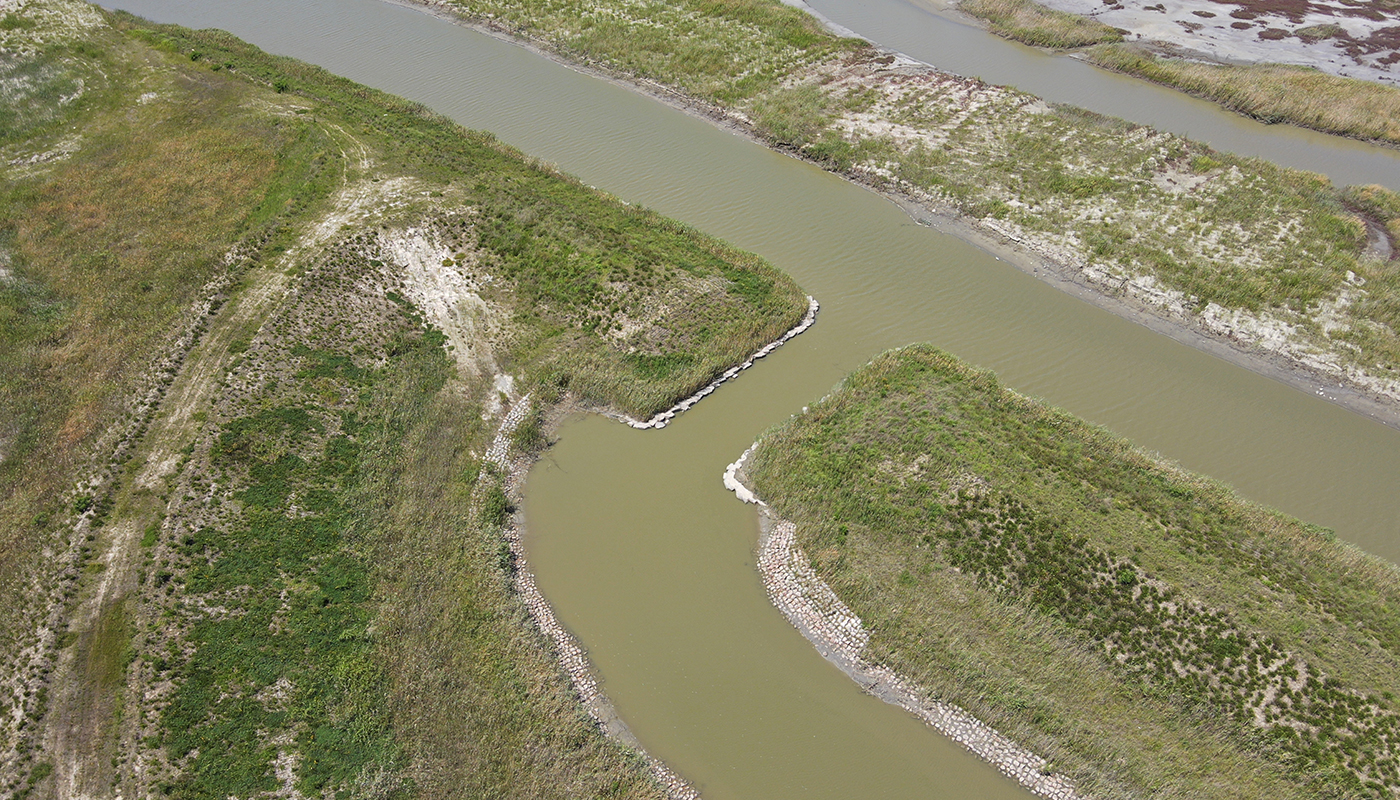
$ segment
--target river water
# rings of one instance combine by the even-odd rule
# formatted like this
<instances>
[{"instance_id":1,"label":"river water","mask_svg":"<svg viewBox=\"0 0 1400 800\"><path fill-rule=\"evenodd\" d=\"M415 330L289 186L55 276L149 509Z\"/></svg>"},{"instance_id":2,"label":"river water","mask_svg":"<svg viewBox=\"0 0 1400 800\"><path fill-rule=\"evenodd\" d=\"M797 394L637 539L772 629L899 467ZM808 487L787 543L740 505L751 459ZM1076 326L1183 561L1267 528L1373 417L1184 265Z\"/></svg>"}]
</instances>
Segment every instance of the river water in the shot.
<instances>
[{"instance_id":1,"label":"river water","mask_svg":"<svg viewBox=\"0 0 1400 800\"><path fill-rule=\"evenodd\" d=\"M641 203L768 257L824 303L815 327L660 431L636 431L598 417L570 419L527 483L528 552L545 595L588 650L617 709L647 748L701 788L707 798L1025 798L1020 789L904 713L869 697L822 659L768 604L753 565L756 516L721 488L721 471L765 429L825 393L842 376L886 348L928 340L999 374L1006 383L1115 430L1190 467L1227 480L1248 496L1339 531L1339 535L1391 559L1400 558L1400 432L1126 322L1049 286L956 238L914 224L897 207L872 193L627 90L424 14L370 0L114 0L114 4L157 20L226 29L271 51L295 55L362 82L418 100L470 126L481 128L631 202Z\"/></svg>"},{"instance_id":2,"label":"river water","mask_svg":"<svg viewBox=\"0 0 1400 800\"><path fill-rule=\"evenodd\" d=\"M1400 150L1328 135L1289 125L1266 125L1177 91L1094 67L1086 62L1001 39L964 20L938 0L807 0L808 5L834 22L884 46L960 75L980 77L989 83L1014 86L1053 102L1065 103L1183 135L1239 155L1260 157L1279 164L1329 175L1338 186L1379 183L1400 190Z\"/></svg>"}]
</instances>

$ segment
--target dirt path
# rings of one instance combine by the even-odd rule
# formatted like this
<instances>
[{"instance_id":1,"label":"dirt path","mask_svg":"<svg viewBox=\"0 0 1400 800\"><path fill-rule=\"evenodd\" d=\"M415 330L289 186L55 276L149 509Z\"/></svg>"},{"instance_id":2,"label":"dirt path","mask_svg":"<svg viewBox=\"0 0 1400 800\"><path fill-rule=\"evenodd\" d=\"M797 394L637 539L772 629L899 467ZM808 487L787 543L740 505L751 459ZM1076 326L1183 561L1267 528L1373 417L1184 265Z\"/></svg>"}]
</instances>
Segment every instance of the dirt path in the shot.
<instances>
[{"instance_id":1,"label":"dirt path","mask_svg":"<svg viewBox=\"0 0 1400 800\"><path fill-rule=\"evenodd\" d=\"M248 272L246 289L213 319L208 331L190 352L144 438L135 463L142 465L133 477L130 470L115 493L114 515L92 543L97 554L88 566L67 626L72 645L60 652L51 680L51 707L44 719L43 745L54 768L54 797L61 799L109 795L112 791L114 736L130 632L128 600L138 588L137 576L142 563L140 541L148 525L156 524L164 504L160 501L173 487L182 450L193 441L201 423L200 412L206 411L233 356L229 346L248 328L272 310L286 294L290 280L283 271L265 268Z\"/></svg>"},{"instance_id":2,"label":"dirt path","mask_svg":"<svg viewBox=\"0 0 1400 800\"><path fill-rule=\"evenodd\" d=\"M137 448L131 467L117 479L112 516L89 543L93 550L68 617L66 640L72 644L59 652L48 684L52 695L40 737L46 760L53 765L51 797L57 800L118 796L115 761L120 741L134 740L142 719L142 698L123 698L134 611L128 601L136 595L143 563L141 541L149 526L160 525L167 499L176 486L184 450L192 444L235 357L233 343L254 333L295 287L287 268L316 250L346 223L360 216L377 196L367 175L374 166L367 146L335 125L326 131L341 142L345 166L344 185L329 211L311 223L293 248L279 261L246 272L237 295L208 320L208 329L188 353Z\"/></svg>"}]
</instances>

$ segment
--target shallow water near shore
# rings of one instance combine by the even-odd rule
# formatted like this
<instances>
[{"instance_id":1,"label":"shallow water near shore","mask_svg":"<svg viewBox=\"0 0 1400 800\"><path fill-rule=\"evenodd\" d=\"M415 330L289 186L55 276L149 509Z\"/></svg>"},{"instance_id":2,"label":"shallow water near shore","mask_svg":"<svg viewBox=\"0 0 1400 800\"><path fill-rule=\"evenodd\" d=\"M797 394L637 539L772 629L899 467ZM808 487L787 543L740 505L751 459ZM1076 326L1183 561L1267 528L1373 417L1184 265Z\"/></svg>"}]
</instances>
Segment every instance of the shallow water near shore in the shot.
<instances>
[{"instance_id":1,"label":"shallow water near shore","mask_svg":"<svg viewBox=\"0 0 1400 800\"><path fill-rule=\"evenodd\" d=\"M1175 90L1099 68L1068 55L1051 53L997 37L945 8L948 0L805 0L814 10L867 39L948 71L1000 85L1010 85L1055 103L1065 103L1192 138L1224 151L1262 158L1287 166L1328 175L1338 186L1380 184L1400 190L1400 150L1284 124L1268 125Z\"/></svg>"},{"instance_id":2,"label":"shallow water near shore","mask_svg":"<svg viewBox=\"0 0 1400 800\"><path fill-rule=\"evenodd\" d=\"M963 241L916 225L892 202L620 87L567 69L527 51L414 11L369 0L240 0L122 0L113 4L161 21L226 29L273 52L297 56L359 81L410 97L546 160L631 202L642 203L768 257L823 303L816 325L659 431L636 431L597 416L572 419L532 474L527 488L528 550L542 590L589 651L620 714L647 748L714 798L899 797L993 798L1026 794L904 713L867 696L814 651L767 602L752 563L757 519L720 485L721 472L761 431L821 396L845 374L886 348L928 340L998 374L1012 388L1047 399L1294 515L1337 529L1339 536L1395 561L1400 555L1400 432L1172 341L1060 292Z\"/></svg>"}]
</instances>

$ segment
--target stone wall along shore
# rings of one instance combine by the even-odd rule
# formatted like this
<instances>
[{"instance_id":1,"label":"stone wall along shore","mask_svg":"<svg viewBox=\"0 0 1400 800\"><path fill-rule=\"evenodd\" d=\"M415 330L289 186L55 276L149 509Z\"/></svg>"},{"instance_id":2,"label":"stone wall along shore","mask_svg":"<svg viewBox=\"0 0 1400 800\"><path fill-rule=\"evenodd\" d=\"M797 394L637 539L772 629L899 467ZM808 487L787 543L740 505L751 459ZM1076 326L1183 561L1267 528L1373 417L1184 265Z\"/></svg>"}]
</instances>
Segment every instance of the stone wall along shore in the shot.
<instances>
[{"instance_id":1,"label":"stone wall along shore","mask_svg":"<svg viewBox=\"0 0 1400 800\"><path fill-rule=\"evenodd\" d=\"M559 621L537 585L527 560L522 538L523 522L517 516L508 521L501 532L515 560L516 589L535 624L554 645L560 662L588 713L606 734L640 752L655 776L674 800L700 800L699 792L661 761L648 754L617 714L596 680L584 649ZM483 459L501 469L504 493L517 505L522 497L524 482L534 454L513 451L511 434L527 417L532 407L528 393L514 402L501 420L496 434ZM778 339L761 348L740 364L728 369L719 377L691 396L644 422L619 414L606 414L638 429L662 428L677 415L688 410L726 381L730 380L814 324L820 305L808 295L808 309L802 320Z\"/></svg>"},{"instance_id":2,"label":"stone wall along shore","mask_svg":"<svg viewBox=\"0 0 1400 800\"><path fill-rule=\"evenodd\" d=\"M759 505L763 528L756 562L770 600L821 654L863 687L866 692L906 710L955 741L1038 796L1055 800L1088 800L1067 777L1052 772L1046 760L996 731L958 706L931 698L929 692L889 669L866 661L862 656L870 636L859 617L847 607L813 569L803 550L795 542L796 524L773 516L768 506L743 482L743 464L758 446L757 442L725 469L723 483L743 502Z\"/></svg>"},{"instance_id":3,"label":"stone wall along shore","mask_svg":"<svg viewBox=\"0 0 1400 800\"><path fill-rule=\"evenodd\" d=\"M757 360L765 357L788 341L807 330L815 321L820 305L814 298L808 295L808 309L802 320L779 338L759 349L743 362L726 370L717 378L695 393L668 409L655 415L646 421L639 421L629 416L618 414L607 414L634 428L642 429L657 428L664 428L672 418L689 409L724 383L755 364Z\"/></svg>"},{"instance_id":4,"label":"stone wall along shore","mask_svg":"<svg viewBox=\"0 0 1400 800\"><path fill-rule=\"evenodd\" d=\"M588 713L606 734L640 752L655 776L674 800L700 800L699 792L665 764L647 753L618 717L594 676L591 665L583 648L558 619L537 585L527 560L522 538L523 527L518 514L509 520L501 532L515 560L515 579L516 589L536 626L553 643L560 662ZM533 454L512 452L511 434L531 411L531 400L528 394L514 403L502 419L497 432L483 459L502 470L505 493L518 507L528 469L533 460Z\"/></svg>"}]
</instances>

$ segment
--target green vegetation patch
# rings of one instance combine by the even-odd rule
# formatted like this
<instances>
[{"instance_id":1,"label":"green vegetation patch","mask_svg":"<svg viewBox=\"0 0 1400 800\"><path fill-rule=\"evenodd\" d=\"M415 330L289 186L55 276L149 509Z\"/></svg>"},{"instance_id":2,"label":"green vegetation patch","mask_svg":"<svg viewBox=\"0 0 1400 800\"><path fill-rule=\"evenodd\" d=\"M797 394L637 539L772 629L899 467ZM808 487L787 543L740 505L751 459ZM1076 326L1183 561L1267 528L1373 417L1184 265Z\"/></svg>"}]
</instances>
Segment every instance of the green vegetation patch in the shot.
<instances>
[{"instance_id":1,"label":"green vegetation patch","mask_svg":"<svg viewBox=\"0 0 1400 800\"><path fill-rule=\"evenodd\" d=\"M957 114L932 130L945 139L940 149L859 134L850 137L857 165L892 164L895 180L876 179L899 188L906 186L946 199L971 216L1001 218L1051 239L1072 230L1073 245L1120 276L1150 274L1194 303L1214 303L1255 312L1283 309L1301 313L1336 293L1348 271L1356 271L1365 238L1364 225L1347 211L1325 178L1219 152L1145 128L1065 106L1034 114L1017 113L1025 98L987 89L980 108ZM892 112L912 102L928 101L902 92L882 104ZM1189 192L1178 189L1188 178L1198 189Z\"/></svg>"},{"instance_id":2,"label":"green vegetation patch","mask_svg":"<svg viewBox=\"0 0 1400 800\"><path fill-rule=\"evenodd\" d=\"M355 439L339 437L325 441L323 452L309 459L286 453L267 463L248 450L223 451L219 458L227 467L247 467L250 485L236 496L244 505L243 524L201 528L180 541L181 554L189 563L182 589L190 595L237 599L238 614L195 622L185 640L196 652L182 668L183 682L162 719L167 754L185 766L176 796L213 797L269 791L278 787L270 765L280 749L270 738L285 730L294 737L280 748L300 754L297 787L306 794L349 784L363 771L393 768L399 753L382 700L387 678L365 629L372 620L370 563L345 548L356 510L345 498L352 493L359 446ZM309 426L282 426L288 446L306 445L312 432ZM410 353L394 366L402 370L421 368ZM236 420L223 430L229 434L254 417ZM301 513L288 511L295 491ZM435 371L439 386L446 372L440 363ZM273 409L295 417L300 409Z\"/></svg>"},{"instance_id":3,"label":"green vegetation patch","mask_svg":"<svg viewBox=\"0 0 1400 800\"><path fill-rule=\"evenodd\" d=\"M243 81L181 62L153 72L146 48L101 25L86 28L77 22L100 22L101 12L83 5L32 5L3 17L0 30L0 80L7 98L0 111L0 403L0 593L0 670L29 668L29 654L19 663L49 605L72 593L77 574L61 575L72 515L93 512L92 527L98 529L113 510L110 486L104 484L78 498L68 495L83 469L101 472L117 438L142 429L142 411L129 401L158 357L168 351L192 307L211 283L243 269L244 258L225 258L239 245L243 257L257 259L268 229L282 224L289 208L281 202L259 214L271 187L281 182L291 188L286 197L305 197L325 188L305 179L307 162L317 157L317 138L310 121L272 116L244 105L257 90ZM8 715L0 726L0 771L23 776L35 726ZM89 646L106 653L120 635L103 627ZM122 681L88 669L108 699ZM95 464L88 461L99 440L107 445ZM33 702L25 710L36 718L46 704Z\"/></svg>"},{"instance_id":4,"label":"green vegetation patch","mask_svg":"<svg viewBox=\"0 0 1400 800\"><path fill-rule=\"evenodd\" d=\"M93 76L73 62L76 56L100 55L88 46L80 53L73 52L74 48L58 46L48 48L38 55L29 57L0 50L0 84L6 88L6 102L0 106L0 146L21 142L49 131L61 120L78 109L68 110L70 105L82 98L85 79ZM22 21L23 17L10 14L0 19L0 25L9 20ZM22 29L16 24L7 30Z\"/></svg>"},{"instance_id":5,"label":"green vegetation patch","mask_svg":"<svg viewBox=\"0 0 1400 800\"><path fill-rule=\"evenodd\" d=\"M804 11L767 0L646 0L642 2L598 4L576 0L548 3L522 3L511 0L453 0L452 6L465 15L544 39L566 54L672 86L686 93L725 105L735 104L777 86L789 73L864 45L858 40L842 40L827 33L818 21Z\"/></svg>"},{"instance_id":6,"label":"green vegetation patch","mask_svg":"<svg viewBox=\"0 0 1400 800\"><path fill-rule=\"evenodd\" d=\"M1400 194L1379 185L1349 187L1343 194L1344 200L1387 229L1391 237L1400 239Z\"/></svg>"},{"instance_id":7,"label":"green vegetation patch","mask_svg":"<svg viewBox=\"0 0 1400 800\"><path fill-rule=\"evenodd\" d=\"M201 433L187 471L187 492L158 543L143 591L150 619L164 620L138 637L146 684L176 687L149 736L175 768L152 783L170 797L215 798L275 791L288 782L300 793L382 797L655 797L657 789L636 757L604 738L582 711L509 585L512 565L503 558L499 528L509 509L498 479L477 460L494 431L483 422L478 396L490 383L459 385L443 339L398 292L378 289L397 280L363 248L364 237L349 237L301 275L302 286L289 304L265 322L235 373L258 388L225 391L215 406L220 422Z\"/></svg>"},{"instance_id":8,"label":"green vegetation patch","mask_svg":"<svg viewBox=\"0 0 1400 800\"><path fill-rule=\"evenodd\" d=\"M993 377L926 345L882 354L809 411L767 433L748 468L757 491L783 517L797 523L799 540L821 575L872 630L869 654L1038 750L1095 796L1126 797L1161 791L1195 797L1389 797L1400 783L1400 723L1394 690L1400 683L1400 576L1394 567L1337 541L1330 533L1248 503L1225 487L1160 462L1100 429L1002 388Z\"/></svg>"},{"instance_id":9,"label":"green vegetation patch","mask_svg":"<svg viewBox=\"0 0 1400 800\"><path fill-rule=\"evenodd\" d=\"M487 298L513 310L520 335L514 355L534 380L637 416L649 416L703 386L728 367L798 323L806 309L805 299L793 281L760 259L643 208L625 204L502 145L490 135L467 130L421 106L368 89L301 62L269 55L223 33L144 24L121 16L144 37L177 52L200 51L203 59L270 86L282 80L299 100L320 103L318 113L334 117L374 149L387 168L452 188L462 204L475 210L470 218L436 216L432 222L439 234L459 248L463 264L476 263L499 288ZM635 371L628 359L635 354L687 360L687 368L660 374Z\"/></svg>"}]
</instances>

